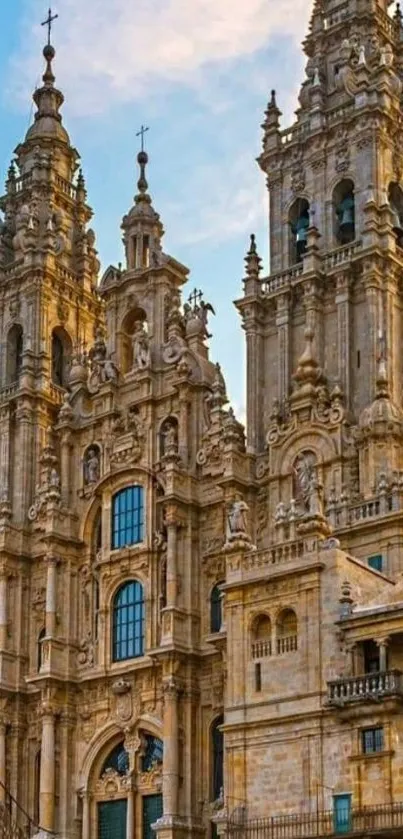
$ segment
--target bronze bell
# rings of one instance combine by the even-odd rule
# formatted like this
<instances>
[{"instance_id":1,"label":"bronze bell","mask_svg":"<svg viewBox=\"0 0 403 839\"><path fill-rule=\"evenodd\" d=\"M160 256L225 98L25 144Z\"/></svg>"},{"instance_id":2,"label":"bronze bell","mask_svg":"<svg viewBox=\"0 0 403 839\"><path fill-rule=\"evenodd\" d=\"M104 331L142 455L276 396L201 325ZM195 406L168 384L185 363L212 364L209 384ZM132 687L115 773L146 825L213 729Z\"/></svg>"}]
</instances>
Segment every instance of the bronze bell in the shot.
<instances>
[{"instance_id":1,"label":"bronze bell","mask_svg":"<svg viewBox=\"0 0 403 839\"><path fill-rule=\"evenodd\" d=\"M293 231L296 238L296 248L297 258L299 261L304 253L305 253L307 244L307 232L309 225L309 215L307 211L304 211L298 218Z\"/></svg>"}]
</instances>

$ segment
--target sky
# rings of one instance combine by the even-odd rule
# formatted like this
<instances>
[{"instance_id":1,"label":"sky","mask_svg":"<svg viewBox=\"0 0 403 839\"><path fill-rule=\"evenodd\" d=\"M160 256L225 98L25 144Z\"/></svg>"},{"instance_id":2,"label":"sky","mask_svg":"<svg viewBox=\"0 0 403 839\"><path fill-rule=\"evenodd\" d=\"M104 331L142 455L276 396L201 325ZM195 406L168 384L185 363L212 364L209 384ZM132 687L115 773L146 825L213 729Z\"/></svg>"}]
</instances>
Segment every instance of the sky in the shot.
<instances>
[{"instance_id":1,"label":"sky","mask_svg":"<svg viewBox=\"0 0 403 839\"><path fill-rule=\"evenodd\" d=\"M81 157L103 270L123 259L120 228L121 220L132 204L137 182L136 157L139 141L136 134L142 124L150 127L145 144L150 157L148 176L150 192L165 227L164 250L189 267L191 271L186 297L196 285L213 305L217 316L210 318L211 356L222 364L232 404L242 420L245 412L245 367L244 334L232 301L242 295L243 261L251 232L255 233L264 269L268 273L268 206L265 179L255 160L261 150L261 124L272 87L277 90L277 101L284 115L284 127L291 122L303 73L304 58L300 44L306 33L312 3L304 0L92 0L55 0L52 11L59 14L51 37L57 52L54 64L56 83L66 97L62 118ZM45 31L40 25L47 15L46 0L0 0L1 25L0 34L0 178L4 181L14 147L21 141L32 118L31 93L41 80Z\"/></svg>"}]
</instances>

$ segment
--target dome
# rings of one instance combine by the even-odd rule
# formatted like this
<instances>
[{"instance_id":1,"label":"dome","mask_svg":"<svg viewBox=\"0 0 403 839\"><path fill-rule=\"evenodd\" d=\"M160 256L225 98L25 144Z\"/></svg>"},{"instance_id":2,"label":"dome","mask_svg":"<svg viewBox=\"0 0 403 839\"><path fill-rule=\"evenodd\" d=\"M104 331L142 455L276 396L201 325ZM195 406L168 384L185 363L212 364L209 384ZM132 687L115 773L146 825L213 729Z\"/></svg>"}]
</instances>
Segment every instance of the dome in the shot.
<instances>
[{"instance_id":1,"label":"dome","mask_svg":"<svg viewBox=\"0 0 403 839\"><path fill-rule=\"evenodd\" d=\"M25 142L41 139L58 140L66 145L70 145L70 139L68 133L59 120L53 116L41 116L38 114L33 125L29 129L25 138Z\"/></svg>"}]
</instances>

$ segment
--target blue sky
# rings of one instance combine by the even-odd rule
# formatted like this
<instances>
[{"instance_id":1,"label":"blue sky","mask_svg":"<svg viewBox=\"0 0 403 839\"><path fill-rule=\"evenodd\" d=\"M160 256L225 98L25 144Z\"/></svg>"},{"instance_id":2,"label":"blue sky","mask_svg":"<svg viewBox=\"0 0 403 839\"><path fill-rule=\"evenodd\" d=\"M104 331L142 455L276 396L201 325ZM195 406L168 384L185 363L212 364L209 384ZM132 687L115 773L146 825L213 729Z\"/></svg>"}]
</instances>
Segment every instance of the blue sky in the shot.
<instances>
[{"instance_id":1,"label":"blue sky","mask_svg":"<svg viewBox=\"0 0 403 839\"><path fill-rule=\"evenodd\" d=\"M103 268L122 259L120 220L131 205L137 178L135 158L139 146L135 134L141 124L148 124L147 147L150 157L148 180L155 207L160 212L166 232L163 248L192 269L188 288L200 287L217 312L211 322L213 358L222 363L232 401L241 417L244 410L244 341L239 319L231 301L240 295L243 261L251 231L257 234L259 249L267 271L267 204L264 178L255 162L261 146L261 124L271 88L277 88L279 104L289 122L303 75L303 57L300 43L306 32L311 3L304 0L138 0L55 0L54 11L59 13L52 38L57 51L55 66L57 84L65 94L64 123L81 155ZM48 12L45 0L2 0L0 42L1 93L0 98L0 176L4 180L13 149L24 135L32 115L31 94L43 71L41 52L45 34L39 25Z\"/></svg>"}]
</instances>

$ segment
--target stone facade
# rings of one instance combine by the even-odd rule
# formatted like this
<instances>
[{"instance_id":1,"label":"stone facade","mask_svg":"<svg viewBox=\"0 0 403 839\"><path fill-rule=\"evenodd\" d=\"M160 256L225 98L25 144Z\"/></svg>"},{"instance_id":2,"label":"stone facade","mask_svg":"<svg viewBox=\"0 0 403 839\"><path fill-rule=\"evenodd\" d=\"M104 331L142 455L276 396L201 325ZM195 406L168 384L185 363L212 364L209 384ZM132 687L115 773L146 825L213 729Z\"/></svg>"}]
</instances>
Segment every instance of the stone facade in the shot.
<instances>
[{"instance_id":1,"label":"stone facade","mask_svg":"<svg viewBox=\"0 0 403 839\"><path fill-rule=\"evenodd\" d=\"M400 113L403 67L401 13L389 17L387 0L316 0L305 48L308 59L295 125L281 132L275 93L266 110L261 164L270 191L270 276L264 279L254 236L247 254L243 296L236 303L247 339L247 437L229 405L222 371L208 356L209 320L214 311L197 289L183 302L188 269L163 251L163 225L147 190L147 153L140 151L138 192L122 223L126 265L109 266L101 280L84 179L60 115L63 96L55 87L52 47L46 47L43 86L35 92L36 116L8 172L0 238L0 787L0 839L20 830L68 839L149 839L151 822L159 839L246 832L253 819L270 817L272 839L363 829L403 826L403 759L398 745L403 734L403 627L402 554L403 478L402 333L403 205Z\"/></svg>"}]
</instances>

